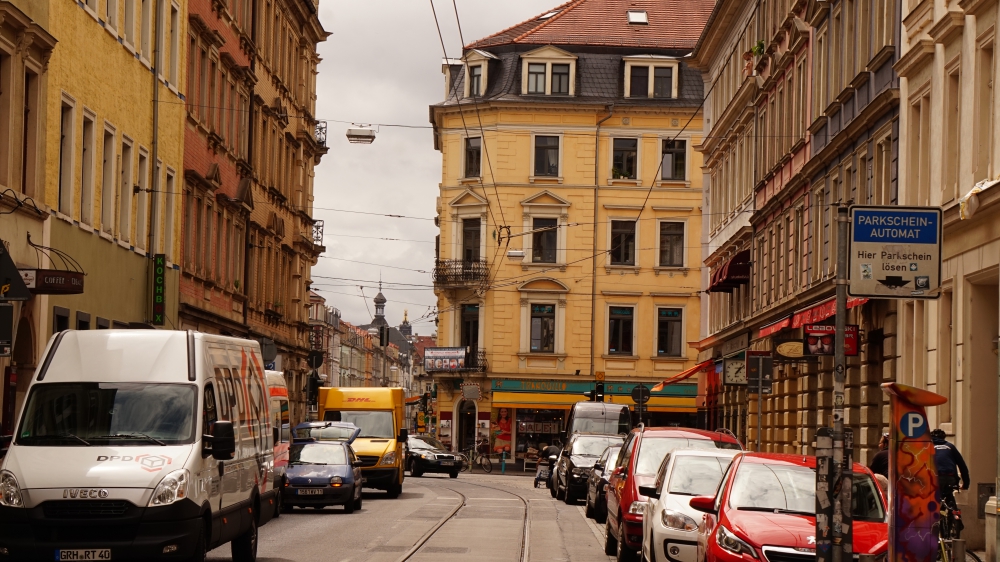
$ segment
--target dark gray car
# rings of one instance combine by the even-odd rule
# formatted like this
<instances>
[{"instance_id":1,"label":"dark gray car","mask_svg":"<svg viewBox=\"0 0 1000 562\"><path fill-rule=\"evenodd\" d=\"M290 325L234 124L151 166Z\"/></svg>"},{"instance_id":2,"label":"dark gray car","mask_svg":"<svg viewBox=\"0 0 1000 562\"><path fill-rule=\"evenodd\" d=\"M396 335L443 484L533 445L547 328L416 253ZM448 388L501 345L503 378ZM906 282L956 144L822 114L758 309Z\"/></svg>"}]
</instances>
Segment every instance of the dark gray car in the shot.
<instances>
[{"instance_id":1,"label":"dark gray car","mask_svg":"<svg viewBox=\"0 0 1000 562\"><path fill-rule=\"evenodd\" d=\"M578 433L573 435L562 451L554 472L554 486L557 499L563 499L568 505L585 495L587 487L587 480L592 468L599 458L602 452L609 446L622 444L625 436L611 435L598 435L583 433Z\"/></svg>"},{"instance_id":2,"label":"dark gray car","mask_svg":"<svg viewBox=\"0 0 1000 562\"><path fill-rule=\"evenodd\" d=\"M609 479L617 457L621 448L620 444L607 447L593 467L587 483L587 491L585 500L586 506L586 516L602 523L606 520L607 512L606 493Z\"/></svg>"}]
</instances>

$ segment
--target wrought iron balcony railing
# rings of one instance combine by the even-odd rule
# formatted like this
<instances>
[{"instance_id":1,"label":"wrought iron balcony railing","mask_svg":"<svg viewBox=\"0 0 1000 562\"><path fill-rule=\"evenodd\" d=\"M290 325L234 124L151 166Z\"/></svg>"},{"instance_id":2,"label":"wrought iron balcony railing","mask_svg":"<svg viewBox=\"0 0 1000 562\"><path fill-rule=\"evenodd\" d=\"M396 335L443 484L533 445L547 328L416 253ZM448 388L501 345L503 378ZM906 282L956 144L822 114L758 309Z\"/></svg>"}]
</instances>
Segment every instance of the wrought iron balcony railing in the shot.
<instances>
[{"instance_id":1,"label":"wrought iron balcony railing","mask_svg":"<svg viewBox=\"0 0 1000 562\"><path fill-rule=\"evenodd\" d=\"M444 287L467 287L481 284L489 278L489 268L485 260L437 260L433 274L433 280L435 284Z\"/></svg>"}]
</instances>

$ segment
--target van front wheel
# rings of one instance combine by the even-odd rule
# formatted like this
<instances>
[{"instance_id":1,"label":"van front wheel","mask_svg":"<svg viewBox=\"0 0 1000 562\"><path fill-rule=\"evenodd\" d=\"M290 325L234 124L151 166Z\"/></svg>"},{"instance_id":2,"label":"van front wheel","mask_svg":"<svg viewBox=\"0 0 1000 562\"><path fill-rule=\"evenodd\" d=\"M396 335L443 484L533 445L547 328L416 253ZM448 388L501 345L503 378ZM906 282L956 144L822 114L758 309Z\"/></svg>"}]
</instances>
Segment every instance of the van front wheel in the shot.
<instances>
[{"instance_id":1,"label":"van front wheel","mask_svg":"<svg viewBox=\"0 0 1000 562\"><path fill-rule=\"evenodd\" d=\"M205 527L203 526L199 531L197 539L195 543L195 549L193 555L190 557L189 562L205 562L207 557L207 540Z\"/></svg>"},{"instance_id":2,"label":"van front wheel","mask_svg":"<svg viewBox=\"0 0 1000 562\"><path fill-rule=\"evenodd\" d=\"M398 498L402 490L402 486L399 484L395 484L390 486L387 490L387 494L389 499L394 499Z\"/></svg>"},{"instance_id":3,"label":"van front wheel","mask_svg":"<svg viewBox=\"0 0 1000 562\"><path fill-rule=\"evenodd\" d=\"M247 531L232 541L231 546L232 557L234 562L256 562L258 541L258 530L256 518L251 518L251 524Z\"/></svg>"}]
</instances>

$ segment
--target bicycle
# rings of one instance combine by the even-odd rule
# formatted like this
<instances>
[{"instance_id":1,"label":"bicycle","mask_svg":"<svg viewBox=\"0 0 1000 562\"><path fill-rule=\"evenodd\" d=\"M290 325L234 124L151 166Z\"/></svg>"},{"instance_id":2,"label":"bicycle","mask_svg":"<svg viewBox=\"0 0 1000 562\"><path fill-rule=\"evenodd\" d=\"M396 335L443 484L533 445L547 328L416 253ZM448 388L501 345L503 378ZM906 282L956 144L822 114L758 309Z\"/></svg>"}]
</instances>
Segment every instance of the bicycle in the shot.
<instances>
[{"instance_id":1,"label":"bicycle","mask_svg":"<svg viewBox=\"0 0 1000 562\"><path fill-rule=\"evenodd\" d=\"M461 462L461 472L471 471L472 465L477 465L486 473L492 472L492 462L487 454L479 451L480 445L485 443L476 442L475 446L470 448L464 453L459 453L459 457Z\"/></svg>"},{"instance_id":2,"label":"bicycle","mask_svg":"<svg viewBox=\"0 0 1000 562\"><path fill-rule=\"evenodd\" d=\"M942 497L941 508L941 516L937 524L939 542L938 555L937 561L942 562L952 562L952 550L954 541L959 539L964 526L961 516L961 512L955 501L954 493ZM983 562L980 557L970 550L965 550L965 562ZM952 486L953 490L958 490L959 486Z\"/></svg>"}]
</instances>

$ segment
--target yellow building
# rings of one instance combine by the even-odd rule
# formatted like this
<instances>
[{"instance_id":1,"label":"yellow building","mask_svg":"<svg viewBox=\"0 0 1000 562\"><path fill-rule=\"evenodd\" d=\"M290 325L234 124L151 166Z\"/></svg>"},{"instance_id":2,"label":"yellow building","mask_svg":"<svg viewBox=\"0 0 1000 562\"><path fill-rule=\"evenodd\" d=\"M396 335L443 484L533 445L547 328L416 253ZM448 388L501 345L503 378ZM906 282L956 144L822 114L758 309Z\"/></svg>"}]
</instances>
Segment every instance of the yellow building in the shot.
<instances>
[{"instance_id":1,"label":"yellow building","mask_svg":"<svg viewBox=\"0 0 1000 562\"><path fill-rule=\"evenodd\" d=\"M437 382L438 435L455 449L472 447L474 435L489 436L491 451L509 450L519 457L557 436L568 410L603 375L609 402L632 404L630 393L636 383L655 383L693 367L698 352L688 345L699 336L701 269L701 157L691 148L700 142L703 80L684 63L711 11L711 2L694 2L688 14L669 13L657 2L635 2L609 14L599 2L585 1L556 9L467 46L461 60L444 60L446 100L432 107L436 147L442 152L442 180L437 207L440 233L434 277L439 309L437 350L428 349L425 365ZM644 422L697 425L697 378L653 394Z\"/></svg>"},{"instance_id":2,"label":"yellow building","mask_svg":"<svg viewBox=\"0 0 1000 562\"><path fill-rule=\"evenodd\" d=\"M32 361L36 362L50 336L59 330L147 326L175 327L180 213L178 194L183 161L184 93L183 79L187 0L86 0L79 2L36 0L25 4L48 19L44 31L57 43L45 65L26 64L25 129L32 131L25 139L26 151L7 151L5 162L23 169L34 199L47 216L40 237L32 229L31 243L39 247L34 259L18 267L69 271L64 280L74 280L72 273L84 272L82 285L41 288L30 304L34 320ZM154 278L161 282L165 308L154 313ZM157 276L153 255L165 256ZM18 392L27 387L28 377L18 377ZM23 121L19 104L17 110L5 115ZM5 79L18 81L24 70Z\"/></svg>"}]
</instances>

